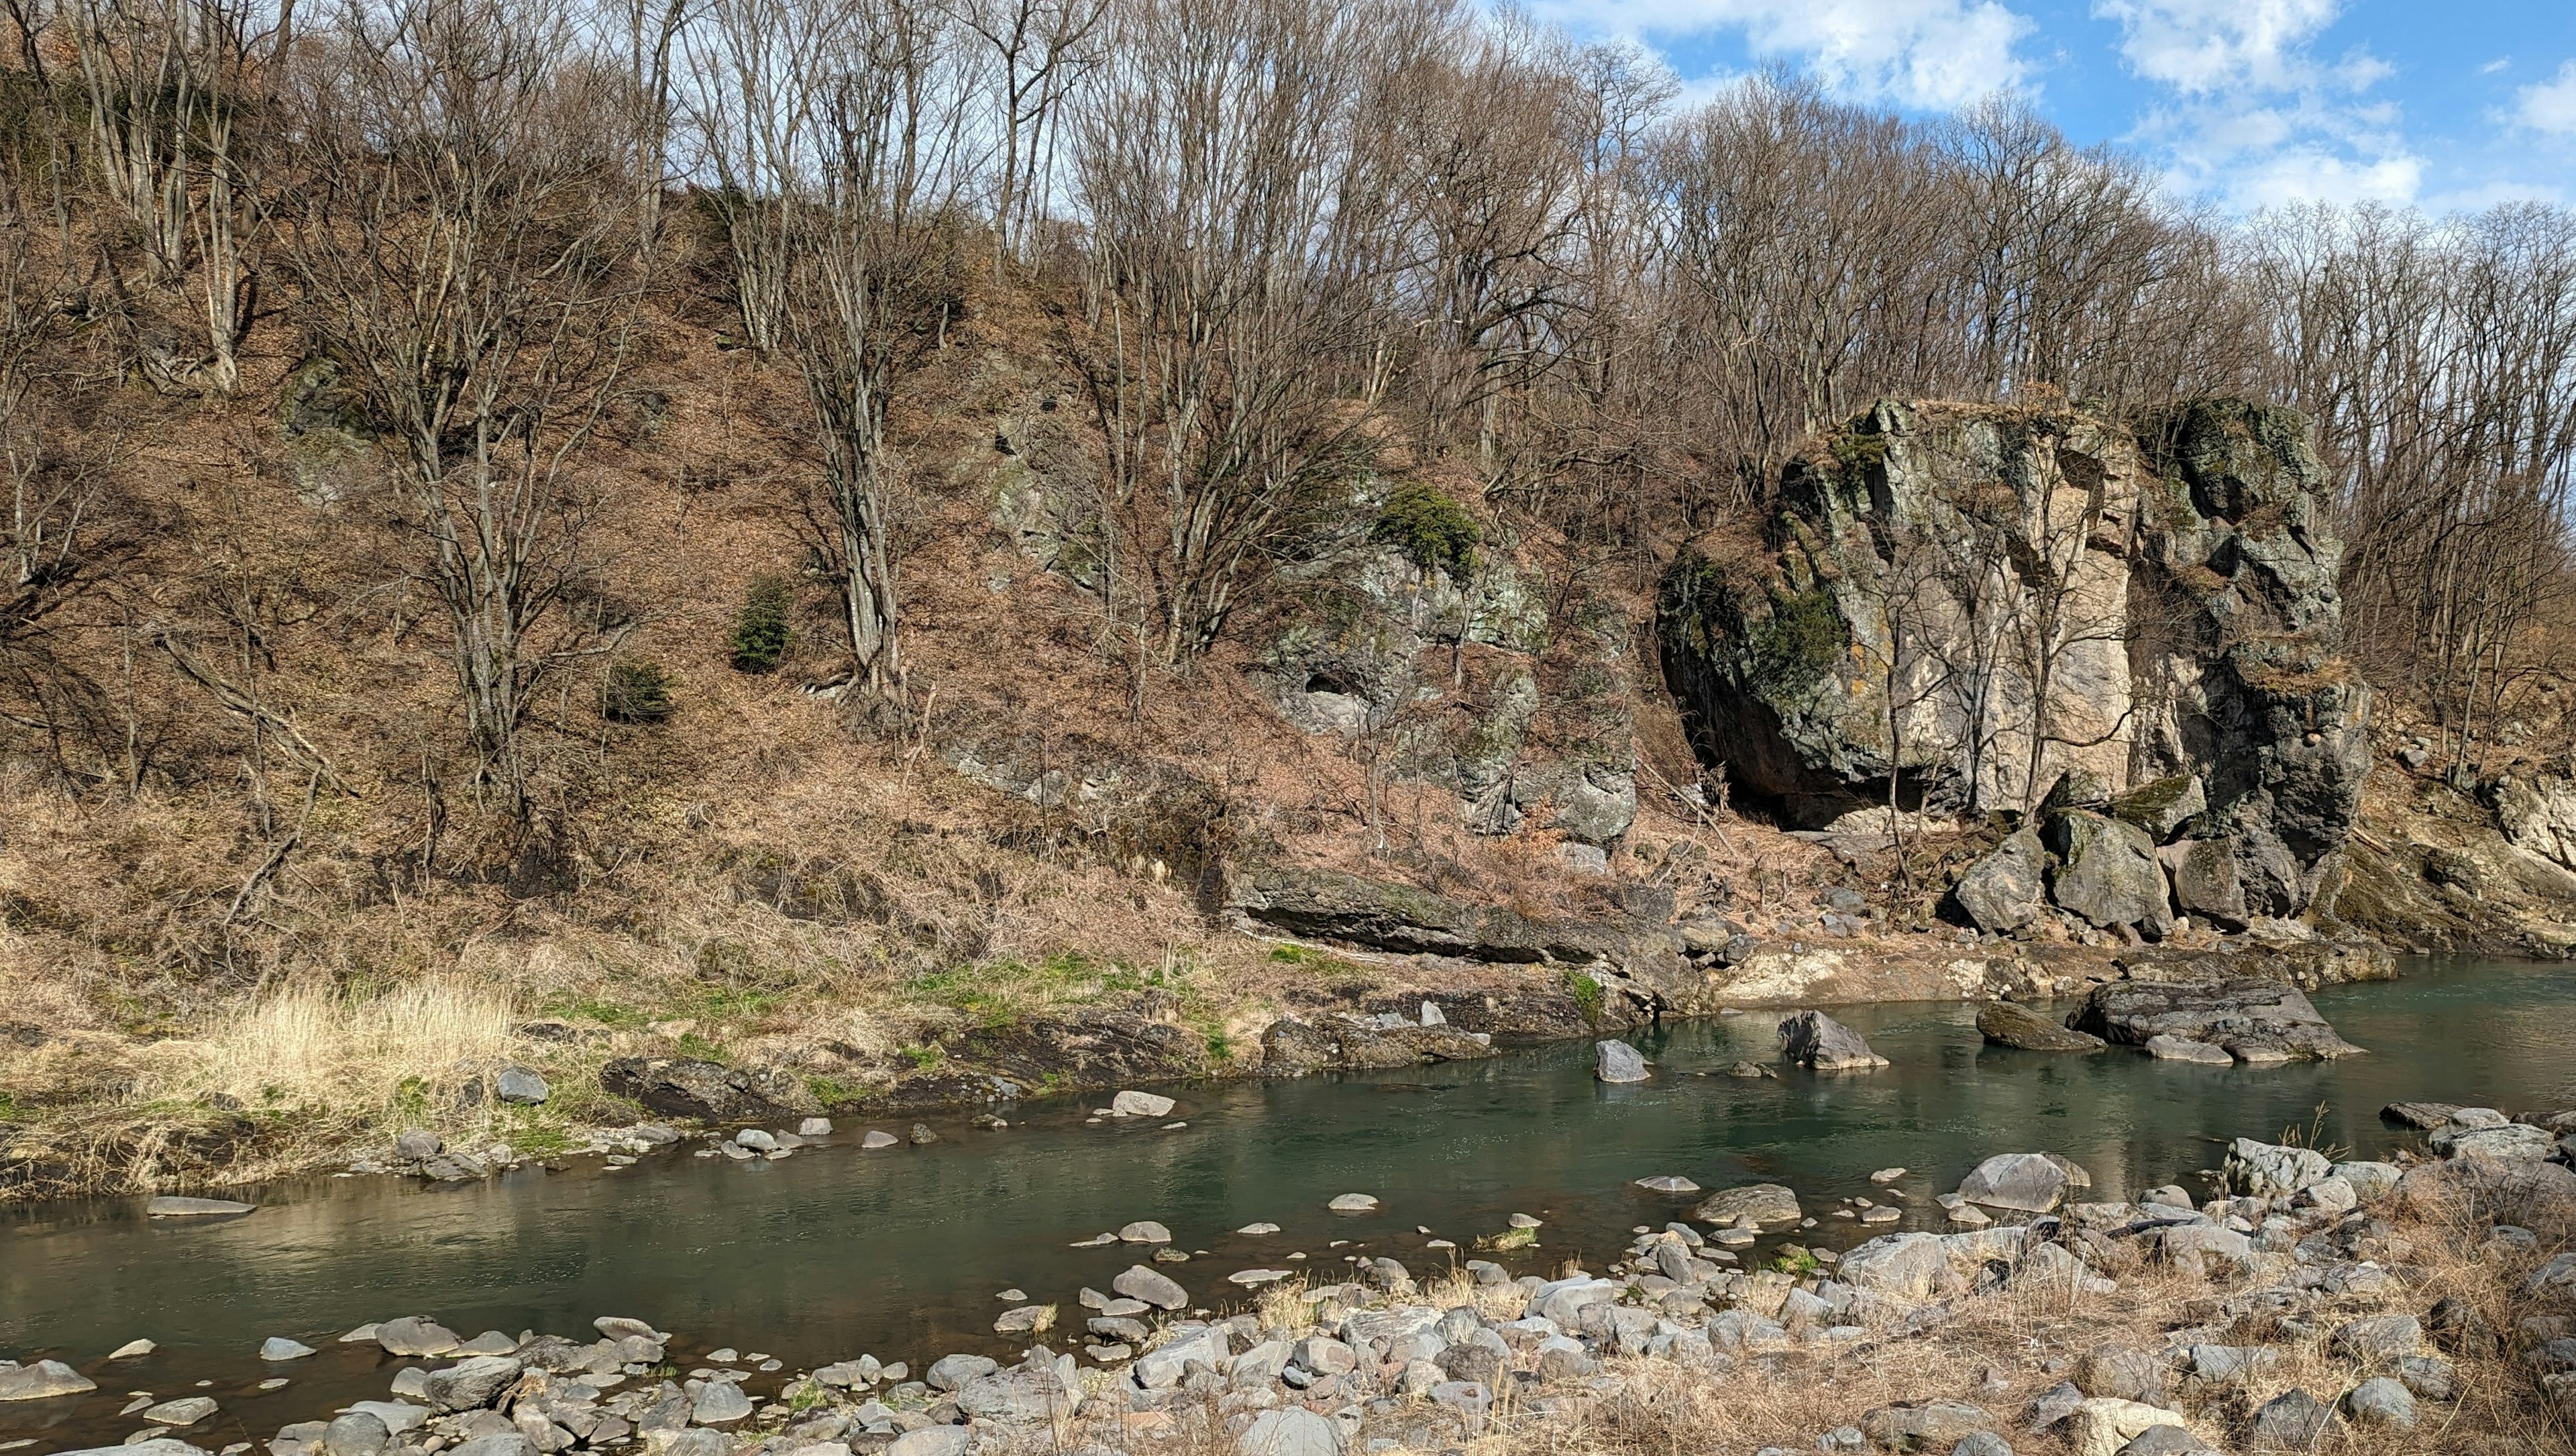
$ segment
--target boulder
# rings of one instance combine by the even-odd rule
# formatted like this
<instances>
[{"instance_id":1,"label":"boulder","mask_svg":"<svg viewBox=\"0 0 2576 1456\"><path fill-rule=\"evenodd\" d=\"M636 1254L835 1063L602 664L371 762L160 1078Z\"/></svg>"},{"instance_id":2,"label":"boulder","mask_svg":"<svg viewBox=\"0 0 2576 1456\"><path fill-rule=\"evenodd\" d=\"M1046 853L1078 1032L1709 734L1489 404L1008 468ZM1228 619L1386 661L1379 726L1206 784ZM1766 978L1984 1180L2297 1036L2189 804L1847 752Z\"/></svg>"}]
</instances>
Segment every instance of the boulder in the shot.
<instances>
[{"instance_id":1,"label":"boulder","mask_svg":"<svg viewBox=\"0 0 2576 1456\"><path fill-rule=\"evenodd\" d=\"M1051 1369L1026 1366L968 1381L954 1396L960 1411L976 1421L1018 1425L1034 1425L1070 1411L1076 1399L1068 1394L1064 1381Z\"/></svg>"},{"instance_id":2,"label":"boulder","mask_svg":"<svg viewBox=\"0 0 2576 1456\"><path fill-rule=\"evenodd\" d=\"M1872 1409L1863 1414L1858 1424L1864 1435L1880 1446L1896 1451L1948 1448L1974 1434L1991 1429L1995 1420L1984 1408L1958 1400L1905 1401Z\"/></svg>"},{"instance_id":3,"label":"boulder","mask_svg":"<svg viewBox=\"0 0 2576 1456\"><path fill-rule=\"evenodd\" d=\"M2165 875L2157 859L2155 842L2136 826L2081 810L2058 814L2048 825L2051 846L2060 858L2050 877L2050 893L2055 903L2103 929L2134 927L2151 938L2162 938L2173 926Z\"/></svg>"},{"instance_id":4,"label":"boulder","mask_svg":"<svg viewBox=\"0 0 2576 1456\"><path fill-rule=\"evenodd\" d=\"M691 1118L710 1123L773 1122L821 1113L822 1107L800 1078L780 1068L729 1068L714 1062L685 1058L622 1057L609 1062L599 1074L602 1089L666 1116Z\"/></svg>"},{"instance_id":5,"label":"boulder","mask_svg":"<svg viewBox=\"0 0 2576 1456\"><path fill-rule=\"evenodd\" d=\"M2331 1176L2332 1164L2324 1155L2308 1148L2268 1144L2240 1137L2231 1144L2220 1169L2221 1180L2230 1192L2253 1197L2280 1197L2295 1194Z\"/></svg>"},{"instance_id":6,"label":"boulder","mask_svg":"<svg viewBox=\"0 0 2576 1456\"><path fill-rule=\"evenodd\" d=\"M454 1333L424 1317L412 1316L379 1323L375 1328L374 1341L389 1354L411 1357L430 1357L446 1355L457 1350L460 1341Z\"/></svg>"},{"instance_id":7,"label":"boulder","mask_svg":"<svg viewBox=\"0 0 2576 1456\"><path fill-rule=\"evenodd\" d=\"M2068 1028L2059 1022L2019 1004L1997 1000L1979 1009L1975 1026L1988 1044L2035 1051L2092 1051L2108 1045L2101 1037Z\"/></svg>"},{"instance_id":8,"label":"boulder","mask_svg":"<svg viewBox=\"0 0 2576 1456\"><path fill-rule=\"evenodd\" d=\"M2449 1125L2461 1108L2452 1104L2429 1102L2398 1102L2386 1105L2381 1111L2381 1119L2403 1126L2429 1131Z\"/></svg>"},{"instance_id":9,"label":"boulder","mask_svg":"<svg viewBox=\"0 0 2576 1456\"><path fill-rule=\"evenodd\" d=\"M1963 1181L1957 1193L1969 1202L1987 1207L2042 1213L2056 1210L2064 1200L2071 1181L2065 1169L2045 1155L2034 1153L2000 1154L1983 1160Z\"/></svg>"},{"instance_id":10,"label":"boulder","mask_svg":"<svg viewBox=\"0 0 2576 1456\"><path fill-rule=\"evenodd\" d=\"M151 1198L146 1207L147 1216L154 1218L181 1217L203 1217L237 1215L255 1211L255 1205L235 1201L181 1196L164 1195Z\"/></svg>"},{"instance_id":11,"label":"boulder","mask_svg":"<svg viewBox=\"0 0 2576 1456\"><path fill-rule=\"evenodd\" d=\"M2234 1066L2235 1058L2224 1048L2207 1043L2170 1035L2160 1035L2149 1037L2143 1049L2154 1059L2222 1066Z\"/></svg>"},{"instance_id":12,"label":"boulder","mask_svg":"<svg viewBox=\"0 0 2576 1456\"><path fill-rule=\"evenodd\" d=\"M2547 1129L2523 1124L2510 1124L2482 1128L2448 1127L2435 1131L2428 1140L2436 1151L2448 1157L2512 1161L2548 1159L2557 1149L2557 1140Z\"/></svg>"},{"instance_id":13,"label":"boulder","mask_svg":"<svg viewBox=\"0 0 2576 1456\"><path fill-rule=\"evenodd\" d=\"M1714 1224L1732 1224L1748 1216L1761 1225L1794 1224L1803 1217L1803 1211L1793 1190L1781 1185L1766 1183L1740 1186L1720 1191L1702 1202L1693 1212L1693 1219Z\"/></svg>"},{"instance_id":14,"label":"boulder","mask_svg":"<svg viewBox=\"0 0 2576 1456\"><path fill-rule=\"evenodd\" d=\"M2007 836L1995 849L1971 866L1952 889L1951 896L1960 913L1977 929L1991 933L2009 933L2028 925L2046 912L2046 852L2036 834L2023 829Z\"/></svg>"},{"instance_id":15,"label":"boulder","mask_svg":"<svg viewBox=\"0 0 2576 1456\"><path fill-rule=\"evenodd\" d=\"M1866 1069L1890 1065L1885 1058L1875 1053L1858 1033L1818 1011L1803 1009L1779 1023L1778 1040L1784 1056L1793 1063L1819 1070Z\"/></svg>"},{"instance_id":16,"label":"boulder","mask_svg":"<svg viewBox=\"0 0 2576 1456\"><path fill-rule=\"evenodd\" d=\"M498 1070L493 1079L494 1094L500 1102L518 1105L536 1105L544 1103L550 1095L550 1088L545 1078L534 1070L523 1066L513 1065Z\"/></svg>"},{"instance_id":17,"label":"boulder","mask_svg":"<svg viewBox=\"0 0 2576 1456\"><path fill-rule=\"evenodd\" d=\"M1919 1303L1954 1289L1959 1283L1942 1236L1924 1233L1902 1233L1875 1238L1844 1253L1835 1267L1836 1279L1857 1289L1908 1303Z\"/></svg>"},{"instance_id":18,"label":"boulder","mask_svg":"<svg viewBox=\"0 0 2576 1456\"><path fill-rule=\"evenodd\" d=\"M1596 1079L1606 1083L1628 1083L1647 1081L1650 1075L1645 1057L1634 1047L1622 1041L1604 1040L1596 1044Z\"/></svg>"},{"instance_id":19,"label":"boulder","mask_svg":"<svg viewBox=\"0 0 2576 1456\"><path fill-rule=\"evenodd\" d=\"M2093 1397L2079 1402L2066 1418L2068 1446L2074 1456L2118 1456L2123 1447L2152 1428L2166 1425L2181 1426L2184 1420L2176 1412L2140 1402L2108 1397Z\"/></svg>"},{"instance_id":20,"label":"boulder","mask_svg":"<svg viewBox=\"0 0 2576 1456\"><path fill-rule=\"evenodd\" d=\"M484 1407L492 1403L523 1374L523 1363L507 1356L488 1355L471 1357L445 1369L429 1373L423 1393L433 1407L442 1412L457 1412Z\"/></svg>"},{"instance_id":21,"label":"boulder","mask_svg":"<svg viewBox=\"0 0 2576 1456\"><path fill-rule=\"evenodd\" d=\"M2242 1060L2280 1055L2328 1059L2361 1051L2338 1035L2297 988L2280 982L2245 978L2198 981L2116 981L2097 987L2069 1024L2114 1043L2141 1046L2160 1035L2221 1046Z\"/></svg>"},{"instance_id":22,"label":"boulder","mask_svg":"<svg viewBox=\"0 0 2576 1456\"><path fill-rule=\"evenodd\" d=\"M1133 1266L1116 1276L1112 1283L1113 1289L1120 1294L1165 1310L1180 1310L1188 1305L1188 1295L1175 1281L1145 1266Z\"/></svg>"},{"instance_id":23,"label":"boulder","mask_svg":"<svg viewBox=\"0 0 2576 1456\"><path fill-rule=\"evenodd\" d=\"M1234 1441L1235 1456L1344 1456L1345 1442L1339 1426L1332 1419L1301 1408L1291 1407L1260 1412Z\"/></svg>"},{"instance_id":24,"label":"boulder","mask_svg":"<svg viewBox=\"0 0 2576 1456\"><path fill-rule=\"evenodd\" d=\"M2417 1423L2415 1396L2400 1380L2383 1376L2364 1381L2345 1393L2340 1403L2343 1414L2356 1428L2413 1429Z\"/></svg>"},{"instance_id":25,"label":"boulder","mask_svg":"<svg viewBox=\"0 0 2576 1456\"><path fill-rule=\"evenodd\" d=\"M1769 533L1751 550L1732 527L1678 551L1657 598L1662 667L1705 757L1724 761L1740 797L1775 810L1791 827L1819 829L1848 813L1886 804L1894 781L1934 813L2017 811L2031 802L2036 674L2047 669L2050 744L2038 771L2087 778L2086 811L2129 786L2128 825L2154 840L2205 822L2226 833L2260 829L2284 844L2303 873L2344 842L2369 768L2369 691L2340 650L2340 543L2332 530L2331 485L2303 416L2234 400L2200 399L2157 410L2131 428L2082 411L1881 401L1785 468ZM2068 622L2060 651L1964 674L1943 668L2050 614ZM1902 588L1921 647L1902 652L1892 594ZM2193 776L2211 810L2185 812ZM2074 897L2093 899L2081 874Z\"/></svg>"},{"instance_id":26,"label":"boulder","mask_svg":"<svg viewBox=\"0 0 2576 1456\"><path fill-rule=\"evenodd\" d=\"M973 1443L973 1434L964 1427L933 1425L902 1433L885 1449L885 1456L966 1456Z\"/></svg>"},{"instance_id":27,"label":"boulder","mask_svg":"<svg viewBox=\"0 0 2576 1456\"><path fill-rule=\"evenodd\" d=\"M933 1389L952 1393L964 1387L968 1382L994 1374L1000 1368L997 1362L989 1357L965 1354L952 1354L933 1362L924 1373L925 1382Z\"/></svg>"},{"instance_id":28,"label":"boulder","mask_svg":"<svg viewBox=\"0 0 2576 1456\"><path fill-rule=\"evenodd\" d=\"M1169 1115L1177 1105L1173 1098L1128 1089L1120 1092L1112 1099L1111 1110L1115 1116L1161 1118Z\"/></svg>"},{"instance_id":29,"label":"boulder","mask_svg":"<svg viewBox=\"0 0 2576 1456\"><path fill-rule=\"evenodd\" d=\"M64 1363L44 1358L23 1366L0 1369L0 1401L19 1401L52 1398L86 1392L97 1388L95 1383Z\"/></svg>"},{"instance_id":30,"label":"boulder","mask_svg":"<svg viewBox=\"0 0 2576 1456\"><path fill-rule=\"evenodd\" d=\"M2402 1357L2421 1353L2423 1332L2419 1319L2409 1313L2365 1317L2349 1321L2337 1328L2332 1337L2331 1346L2338 1353L2364 1364L2391 1364Z\"/></svg>"},{"instance_id":31,"label":"boulder","mask_svg":"<svg viewBox=\"0 0 2576 1456\"><path fill-rule=\"evenodd\" d=\"M2204 812L2208 806L2202 781L2197 773L2185 773L2151 781L2112 797L2107 804L2109 815L2146 833L2153 842L2160 845L2174 838L2186 824Z\"/></svg>"}]
</instances>

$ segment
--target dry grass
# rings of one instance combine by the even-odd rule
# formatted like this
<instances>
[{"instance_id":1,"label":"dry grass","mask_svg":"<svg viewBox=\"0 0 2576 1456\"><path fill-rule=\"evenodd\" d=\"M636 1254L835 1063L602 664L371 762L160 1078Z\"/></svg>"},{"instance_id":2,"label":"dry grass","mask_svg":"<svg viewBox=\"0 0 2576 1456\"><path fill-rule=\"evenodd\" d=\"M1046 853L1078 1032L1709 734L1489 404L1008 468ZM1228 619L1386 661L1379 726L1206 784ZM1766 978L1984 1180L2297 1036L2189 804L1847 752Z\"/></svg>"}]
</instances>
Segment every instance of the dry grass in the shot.
<instances>
[{"instance_id":1,"label":"dry grass","mask_svg":"<svg viewBox=\"0 0 2576 1456\"><path fill-rule=\"evenodd\" d=\"M138 1100L228 1101L248 1107L300 1106L395 1114L409 1098L447 1098L518 1053L520 1014L504 987L440 978L369 995L326 985L294 986L222 1015L202 1038L168 1040L149 1045L138 1057L144 1070L134 1093Z\"/></svg>"}]
</instances>

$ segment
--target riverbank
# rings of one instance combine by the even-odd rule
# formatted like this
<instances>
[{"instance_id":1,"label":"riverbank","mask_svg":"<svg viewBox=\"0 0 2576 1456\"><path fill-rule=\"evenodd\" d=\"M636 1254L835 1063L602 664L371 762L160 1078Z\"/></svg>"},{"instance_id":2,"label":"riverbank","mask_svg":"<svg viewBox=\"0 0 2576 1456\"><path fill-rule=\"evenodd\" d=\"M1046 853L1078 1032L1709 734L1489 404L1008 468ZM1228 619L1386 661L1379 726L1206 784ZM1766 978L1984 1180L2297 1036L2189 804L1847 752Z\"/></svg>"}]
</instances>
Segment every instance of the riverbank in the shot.
<instances>
[{"instance_id":1,"label":"riverbank","mask_svg":"<svg viewBox=\"0 0 2576 1456\"><path fill-rule=\"evenodd\" d=\"M1022 1105L1074 1094L1470 1060L1512 1047L1573 1040L1731 1009L1999 998L2071 1008L2094 988L2119 981L2260 978L2310 989L2396 975L2396 961L2378 946L2316 938L2190 935L2159 946L2112 947L1818 925L1788 935L1766 922L1760 936L1735 926L1710 949L1662 927L1662 954L1510 963L1236 935L1222 958L1175 956L1150 969L1069 957L906 982L903 1005L853 1010L822 988L742 995L681 988L655 1012L594 997L553 997L540 1015L487 984L424 982L372 997L289 991L194 1035L150 1038L95 1032L23 1035L7 1074L22 1103L0 1113L0 1202L162 1192L218 1192L347 1167L468 1176L573 1157L633 1155L637 1130L766 1124L790 1131L806 1117L889 1121L1009 1118Z\"/></svg>"},{"instance_id":2,"label":"riverbank","mask_svg":"<svg viewBox=\"0 0 2576 1456\"><path fill-rule=\"evenodd\" d=\"M2079 1164L2034 1153L1992 1156L1936 1199L1905 1169L1882 1170L1876 1199L1775 1186L1717 1191L1605 1260L1566 1260L1545 1219L1499 1222L1479 1248L1425 1249L1404 1263L1367 1249L1407 1215L1392 1205L1332 1214L1354 1235L1348 1260L1243 1269L1160 1258L1175 1230L1131 1226L1106 1289L1013 1291L989 1308L1011 1357L880 1350L792 1369L743 1331L666 1333L632 1316L601 1317L592 1329L467 1337L409 1313L349 1331L323 1358L371 1357L385 1401L351 1401L248 1435L277 1456L532 1456L538 1452L633 1449L690 1456L958 1456L973 1451L1314 1453L1875 1449L2153 1456L2207 1449L2562 1451L2575 1422L2576 1178L2565 1166L2576 1114L2416 1108L2427 1140L2384 1161L2335 1160L2304 1147L2240 1138L2197 1195L2176 1182L2099 1202ZM154 1390L132 1395L119 1437L169 1441L145 1456L250 1446L202 1439L229 1398ZM1833 1249L1815 1230L1883 1206L1945 1221ZM30 1363L19 1385L119 1380L113 1357L81 1371ZM313 1353L300 1343L271 1351L260 1373L292 1382ZM36 1438L30 1456L69 1445Z\"/></svg>"}]
</instances>

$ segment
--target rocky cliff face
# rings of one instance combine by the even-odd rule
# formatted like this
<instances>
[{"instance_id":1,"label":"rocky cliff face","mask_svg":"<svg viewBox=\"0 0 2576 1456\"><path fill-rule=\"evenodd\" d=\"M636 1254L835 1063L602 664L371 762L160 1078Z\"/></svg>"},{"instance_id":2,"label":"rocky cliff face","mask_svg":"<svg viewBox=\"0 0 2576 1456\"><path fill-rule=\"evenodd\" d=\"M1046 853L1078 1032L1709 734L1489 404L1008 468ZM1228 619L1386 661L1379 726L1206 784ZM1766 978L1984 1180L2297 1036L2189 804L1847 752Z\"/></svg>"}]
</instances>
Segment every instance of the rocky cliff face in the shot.
<instances>
[{"instance_id":1,"label":"rocky cliff face","mask_svg":"<svg viewBox=\"0 0 2576 1456\"><path fill-rule=\"evenodd\" d=\"M2018 813L2028 826L1963 884L1959 902L1986 929L2013 929L2055 904L2097 925L2162 933L2177 910L2233 926L2299 911L2351 827L2367 765L2368 691L2339 652L2338 542L2324 523L2320 472L2301 417L2232 400L2176 406L2136 433L2074 410L1883 403L1788 470L1779 518L1762 542L1702 541L1675 561L1660 600L1664 666L1704 757L1723 766L1739 792L1810 828L1889 802L1940 814Z\"/></svg>"}]
</instances>

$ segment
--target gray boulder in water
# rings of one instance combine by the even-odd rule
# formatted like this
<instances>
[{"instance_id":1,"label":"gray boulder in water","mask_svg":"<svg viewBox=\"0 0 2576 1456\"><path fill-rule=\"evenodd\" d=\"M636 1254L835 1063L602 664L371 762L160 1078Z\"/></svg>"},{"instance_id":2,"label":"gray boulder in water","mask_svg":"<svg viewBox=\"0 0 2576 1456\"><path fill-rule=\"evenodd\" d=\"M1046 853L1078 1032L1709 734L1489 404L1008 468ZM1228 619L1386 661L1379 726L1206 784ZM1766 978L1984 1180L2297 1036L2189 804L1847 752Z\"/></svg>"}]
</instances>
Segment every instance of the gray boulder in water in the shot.
<instances>
[{"instance_id":1,"label":"gray boulder in water","mask_svg":"<svg viewBox=\"0 0 2576 1456\"><path fill-rule=\"evenodd\" d=\"M1650 1076L1646 1060L1638 1050L1625 1042L1605 1040L1596 1044L1596 1079L1606 1083L1629 1083L1647 1081Z\"/></svg>"},{"instance_id":2,"label":"gray boulder in water","mask_svg":"<svg viewBox=\"0 0 2576 1456\"><path fill-rule=\"evenodd\" d=\"M1999 1046L2038 1051L2094 1051L2107 1046L2103 1038L2070 1028L2030 1008L2013 1003L1997 1001L1980 1009L1975 1024L1986 1042Z\"/></svg>"},{"instance_id":3,"label":"gray boulder in water","mask_svg":"<svg viewBox=\"0 0 2576 1456\"><path fill-rule=\"evenodd\" d=\"M2240 978L2189 982L2116 981L2096 988L2070 1023L2076 1028L2121 1045L2144 1046L2154 1037L2168 1036L2222 1047L2241 1061L2258 1062L2299 1058L2332 1059L2364 1050L2342 1039L2295 986L2267 980Z\"/></svg>"},{"instance_id":4,"label":"gray boulder in water","mask_svg":"<svg viewBox=\"0 0 2576 1456\"><path fill-rule=\"evenodd\" d=\"M1816 1010L1803 1010L1781 1021L1777 1034L1783 1054L1793 1063L1819 1070L1865 1069L1890 1065L1885 1058L1875 1053L1858 1033Z\"/></svg>"}]
</instances>

